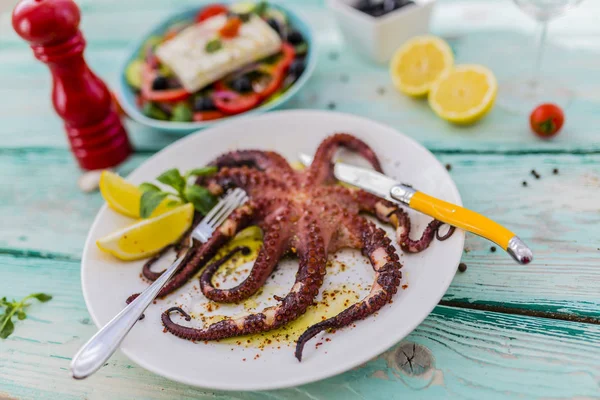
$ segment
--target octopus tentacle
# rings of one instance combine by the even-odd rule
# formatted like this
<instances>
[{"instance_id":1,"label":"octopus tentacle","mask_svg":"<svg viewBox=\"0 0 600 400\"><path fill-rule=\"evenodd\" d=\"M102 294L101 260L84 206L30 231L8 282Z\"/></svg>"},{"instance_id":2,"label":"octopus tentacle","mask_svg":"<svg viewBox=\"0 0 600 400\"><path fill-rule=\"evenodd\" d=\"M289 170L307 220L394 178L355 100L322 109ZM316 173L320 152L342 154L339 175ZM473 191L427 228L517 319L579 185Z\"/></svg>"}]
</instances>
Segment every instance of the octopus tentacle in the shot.
<instances>
[{"instance_id":1,"label":"octopus tentacle","mask_svg":"<svg viewBox=\"0 0 600 400\"><path fill-rule=\"evenodd\" d=\"M265 193L270 193L289 189L286 183L255 169L251 169L246 166L232 168L224 167L215 175L209 178L206 184L211 192L218 195L222 193L225 189L232 187L238 187L246 191L249 196L256 199L264 196Z\"/></svg>"},{"instance_id":2,"label":"octopus tentacle","mask_svg":"<svg viewBox=\"0 0 600 400\"><path fill-rule=\"evenodd\" d=\"M248 298L257 292L264 284L289 246L289 228L281 229L280 225L273 225L266 230L263 240L263 245L248 276L243 282L236 286L228 289L216 289L212 283L212 278L219 268L220 264L215 263L207 267L202 274L200 278L200 283L201 289L204 295L211 300L219 302L234 303L242 301Z\"/></svg>"},{"instance_id":3,"label":"octopus tentacle","mask_svg":"<svg viewBox=\"0 0 600 400\"><path fill-rule=\"evenodd\" d=\"M277 153L271 151L253 150L243 150L239 151L233 151L222 155L210 163L209 165L217 166L220 169L224 167L238 167L245 166L259 169L275 177L291 176L295 176L295 172L289 164L286 159Z\"/></svg>"},{"instance_id":4,"label":"octopus tentacle","mask_svg":"<svg viewBox=\"0 0 600 400\"><path fill-rule=\"evenodd\" d=\"M327 256L324 237L316 232L318 225L314 219L304 225L298 247L300 251L298 271L296 275L296 280L291 290L278 305L267 308L261 312L233 319L227 319L213 324L203 329L183 326L172 321L169 312L163 312L161 318L166 330L179 337L190 340L216 340L230 337L263 332L277 328L295 319L304 313L317 295L322 284L326 270L326 262Z\"/></svg>"},{"instance_id":5,"label":"octopus tentacle","mask_svg":"<svg viewBox=\"0 0 600 400\"><path fill-rule=\"evenodd\" d=\"M377 156L371 148L363 141L351 135L344 133L338 133L325 139L320 145L315 154L313 161L310 166L306 176L306 185L317 185L325 183L332 183L336 181L333 175L332 160L337 150L342 147L359 153L372 165L375 170L382 172L381 164Z\"/></svg>"},{"instance_id":6,"label":"octopus tentacle","mask_svg":"<svg viewBox=\"0 0 600 400\"><path fill-rule=\"evenodd\" d=\"M403 251L410 253L417 253L427 249L436 236L438 229L444 224L440 221L435 219L430 222L422 233L421 238L414 240L410 238L411 222L407 213L398 205L369 193L362 190L356 191L357 201L361 208L361 210L372 214L385 223L390 223L396 229L396 239ZM453 234L455 229L452 226L448 231L441 240L445 240Z\"/></svg>"},{"instance_id":7,"label":"octopus tentacle","mask_svg":"<svg viewBox=\"0 0 600 400\"><path fill-rule=\"evenodd\" d=\"M218 249L226 243L238 232L247 226L251 223L254 211L251 203L242 206L235 210L227 220L220 226L206 243L202 244L194 243L193 247L188 253L178 271L168 283L162 288L157 297L163 297L171 293L181 287L191 278L217 253ZM134 294L127 299L128 304L138 296Z\"/></svg>"},{"instance_id":8,"label":"octopus tentacle","mask_svg":"<svg viewBox=\"0 0 600 400\"><path fill-rule=\"evenodd\" d=\"M295 353L296 358L301 362L303 349L306 343L320 332L327 329L335 329L344 327L357 320L363 319L374 313L390 301L398 289L402 275L400 270L402 266L399 262L397 253L382 229L378 228L372 223L358 217L349 229L356 236L361 236L362 253L369 258L375 272L375 279L370 292L362 301L351 306L336 316L320 322L310 327L302 334L298 340Z\"/></svg>"}]
</instances>

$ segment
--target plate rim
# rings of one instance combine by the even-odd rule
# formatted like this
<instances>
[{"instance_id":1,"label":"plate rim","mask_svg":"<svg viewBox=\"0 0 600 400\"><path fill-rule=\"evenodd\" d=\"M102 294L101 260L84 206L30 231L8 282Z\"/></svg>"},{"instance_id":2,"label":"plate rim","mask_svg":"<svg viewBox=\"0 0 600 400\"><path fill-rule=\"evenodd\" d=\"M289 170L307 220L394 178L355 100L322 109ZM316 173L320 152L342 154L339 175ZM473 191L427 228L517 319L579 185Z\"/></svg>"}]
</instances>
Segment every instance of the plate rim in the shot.
<instances>
[{"instance_id":1,"label":"plate rim","mask_svg":"<svg viewBox=\"0 0 600 400\"><path fill-rule=\"evenodd\" d=\"M144 361L140 362L137 356L119 345L119 350L129 359L137 365L146 370L170 380L203 389L226 391L257 391L283 389L318 382L342 374L379 356L403 340L415 330L431 313L446 293L456 274L444 278L443 285L444 289L439 296L432 297L431 305L427 306L427 312L423 318L417 318L414 323L409 326L405 335L398 338L394 337L388 340L381 340L377 342L371 355L360 358L353 362L335 366L331 370L317 378L292 376L287 379L283 379L274 384L261 382L239 385L232 381L226 386L218 384L203 386L192 380L176 376L165 370L161 370L159 366L147 365ZM336 115L340 117L355 119L372 124L385 129L391 129L417 147L428 152L447 176L450 190L457 198L456 205L463 206L462 197L453 179L444 166L431 151L411 137L401 132L394 127L369 118L343 112L323 110L294 109L290 110L282 110L261 114L244 116L243 119L269 119L273 115L295 114L300 115ZM94 324L99 330L102 326L96 316L92 313L88 296L85 290L84 270L89 251L94 244L92 233L100 222L100 216L107 207L105 202L98 211L88 231L84 245L81 261L80 276L82 293L87 310ZM125 177L126 179L144 166L151 163L162 153L172 148L184 145L202 135L203 129L182 137L154 154L138 166ZM465 231L457 228L455 234L459 236L460 241L458 261L461 259L465 241ZM208 129L220 129L227 128L227 124L237 124L242 117L216 125Z\"/></svg>"}]
</instances>

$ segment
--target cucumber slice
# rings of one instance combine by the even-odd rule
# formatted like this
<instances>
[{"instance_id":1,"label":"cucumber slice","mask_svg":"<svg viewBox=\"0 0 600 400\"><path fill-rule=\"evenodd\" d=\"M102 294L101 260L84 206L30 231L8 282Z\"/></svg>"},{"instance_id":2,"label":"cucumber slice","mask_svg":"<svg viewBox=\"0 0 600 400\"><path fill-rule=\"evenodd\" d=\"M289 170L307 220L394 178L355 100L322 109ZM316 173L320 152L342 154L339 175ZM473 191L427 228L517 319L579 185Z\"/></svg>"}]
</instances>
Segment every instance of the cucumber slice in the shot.
<instances>
[{"instance_id":1,"label":"cucumber slice","mask_svg":"<svg viewBox=\"0 0 600 400\"><path fill-rule=\"evenodd\" d=\"M233 13L238 14L247 14L251 13L254 9L256 5L256 3L252 1L240 1L242 2L233 3L229 8Z\"/></svg>"},{"instance_id":2,"label":"cucumber slice","mask_svg":"<svg viewBox=\"0 0 600 400\"><path fill-rule=\"evenodd\" d=\"M133 88L140 91L142 84L142 71L144 64L143 60L135 59L128 64L125 70L125 77L128 84Z\"/></svg>"},{"instance_id":3,"label":"cucumber slice","mask_svg":"<svg viewBox=\"0 0 600 400\"><path fill-rule=\"evenodd\" d=\"M151 118L161 120L168 120L169 118L167 114L152 102L146 102L143 107L143 111L142 109L143 114Z\"/></svg>"},{"instance_id":4,"label":"cucumber slice","mask_svg":"<svg viewBox=\"0 0 600 400\"><path fill-rule=\"evenodd\" d=\"M171 120L174 121L184 122L188 122L193 120L193 114L191 108L187 104L182 102L183 103L179 103L173 108Z\"/></svg>"},{"instance_id":5,"label":"cucumber slice","mask_svg":"<svg viewBox=\"0 0 600 400\"><path fill-rule=\"evenodd\" d=\"M271 18L275 19L278 23L283 25L287 25L287 17L285 13L277 9L269 7L265 12L265 13L264 17L268 19Z\"/></svg>"}]
</instances>

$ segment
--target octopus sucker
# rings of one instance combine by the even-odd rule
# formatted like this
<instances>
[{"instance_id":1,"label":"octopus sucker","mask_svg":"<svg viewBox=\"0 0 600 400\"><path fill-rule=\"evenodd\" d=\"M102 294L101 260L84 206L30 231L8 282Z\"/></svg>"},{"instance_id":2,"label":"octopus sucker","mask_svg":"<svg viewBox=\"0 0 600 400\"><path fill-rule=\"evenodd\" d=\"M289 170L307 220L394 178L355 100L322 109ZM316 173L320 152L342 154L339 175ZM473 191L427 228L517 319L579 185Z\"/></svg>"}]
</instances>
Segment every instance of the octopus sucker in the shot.
<instances>
[{"instance_id":1,"label":"octopus sucker","mask_svg":"<svg viewBox=\"0 0 600 400\"><path fill-rule=\"evenodd\" d=\"M277 153L258 150L233 151L222 155L209 164L219 168L213 176L200 178L200 182L217 195L232 187L241 187L248 194L250 201L235 211L227 222L203 245L195 243L192 255L182 263L181 269L160 293L163 297L180 287L202 269L221 247L228 243L234 235L246 226L258 225L263 233L263 244L247 278L235 287L227 289L215 288L211 281L219 265L208 266L200 275L201 290L206 297L214 301L238 303L248 298L259 290L272 273L280 259L288 255L297 255L299 263L294 283L287 295L277 298L278 303L257 313L223 320L200 328L181 325L171 319L171 312L178 312L186 317L185 311L179 308L171 308L162 313L161 318L166 331L184 339L206 341L264 332L278 328L303 315L314 302L324 282L328 256L343 248L359 249L368 258L376 275L369 295L335 316L309 327L298 340L295 355L301 361L303 348L308 341L323 330L341 328L371 315L390 302L400 286L402 265L392 241L383 230L360 214L365 213L375 216L380 222L392 225L397 233L395 239L403 251L413 253L425 250L437 236L441 240L453 234L452 229L443 237L437 232L442 223L436 220L430 222L419 239L410 239L411 222L405 210L395 204L360 190L338 185L333 174L333 160L338 149L343 148L359 153L378 171L382 171L380 162L374 151L363 141L349 134L339 133L326 138L320 145L309 168L297 172Z\"/></svg>"}]
</instances>

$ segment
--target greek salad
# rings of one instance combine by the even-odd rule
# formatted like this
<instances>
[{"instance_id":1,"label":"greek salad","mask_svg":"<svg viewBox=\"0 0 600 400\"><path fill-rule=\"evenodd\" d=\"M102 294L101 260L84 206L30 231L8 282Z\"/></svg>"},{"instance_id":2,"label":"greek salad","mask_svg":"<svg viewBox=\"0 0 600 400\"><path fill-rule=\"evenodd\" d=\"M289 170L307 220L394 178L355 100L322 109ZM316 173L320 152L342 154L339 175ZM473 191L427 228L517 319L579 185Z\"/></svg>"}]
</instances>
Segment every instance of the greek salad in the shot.
<instances>
[{"instance_id":1,"label":"greek salad","mask_svg":"<svg viewBox=\"0 0 600 400\"><path fill-rule=\"evenodd\" d=\"M229 4L211 4L200 9L194 19L174 22L160 35L148 37L140 50L139 56L128 64L125 71L125 77L129 87L135 92L137 105L147 117L159 120L185 122L214 120L248 111L277 98L292 86L304 71L308 45L302 34L291 25L285 12L265 2L244 2Z\"/></svg>"}]
</instances>

